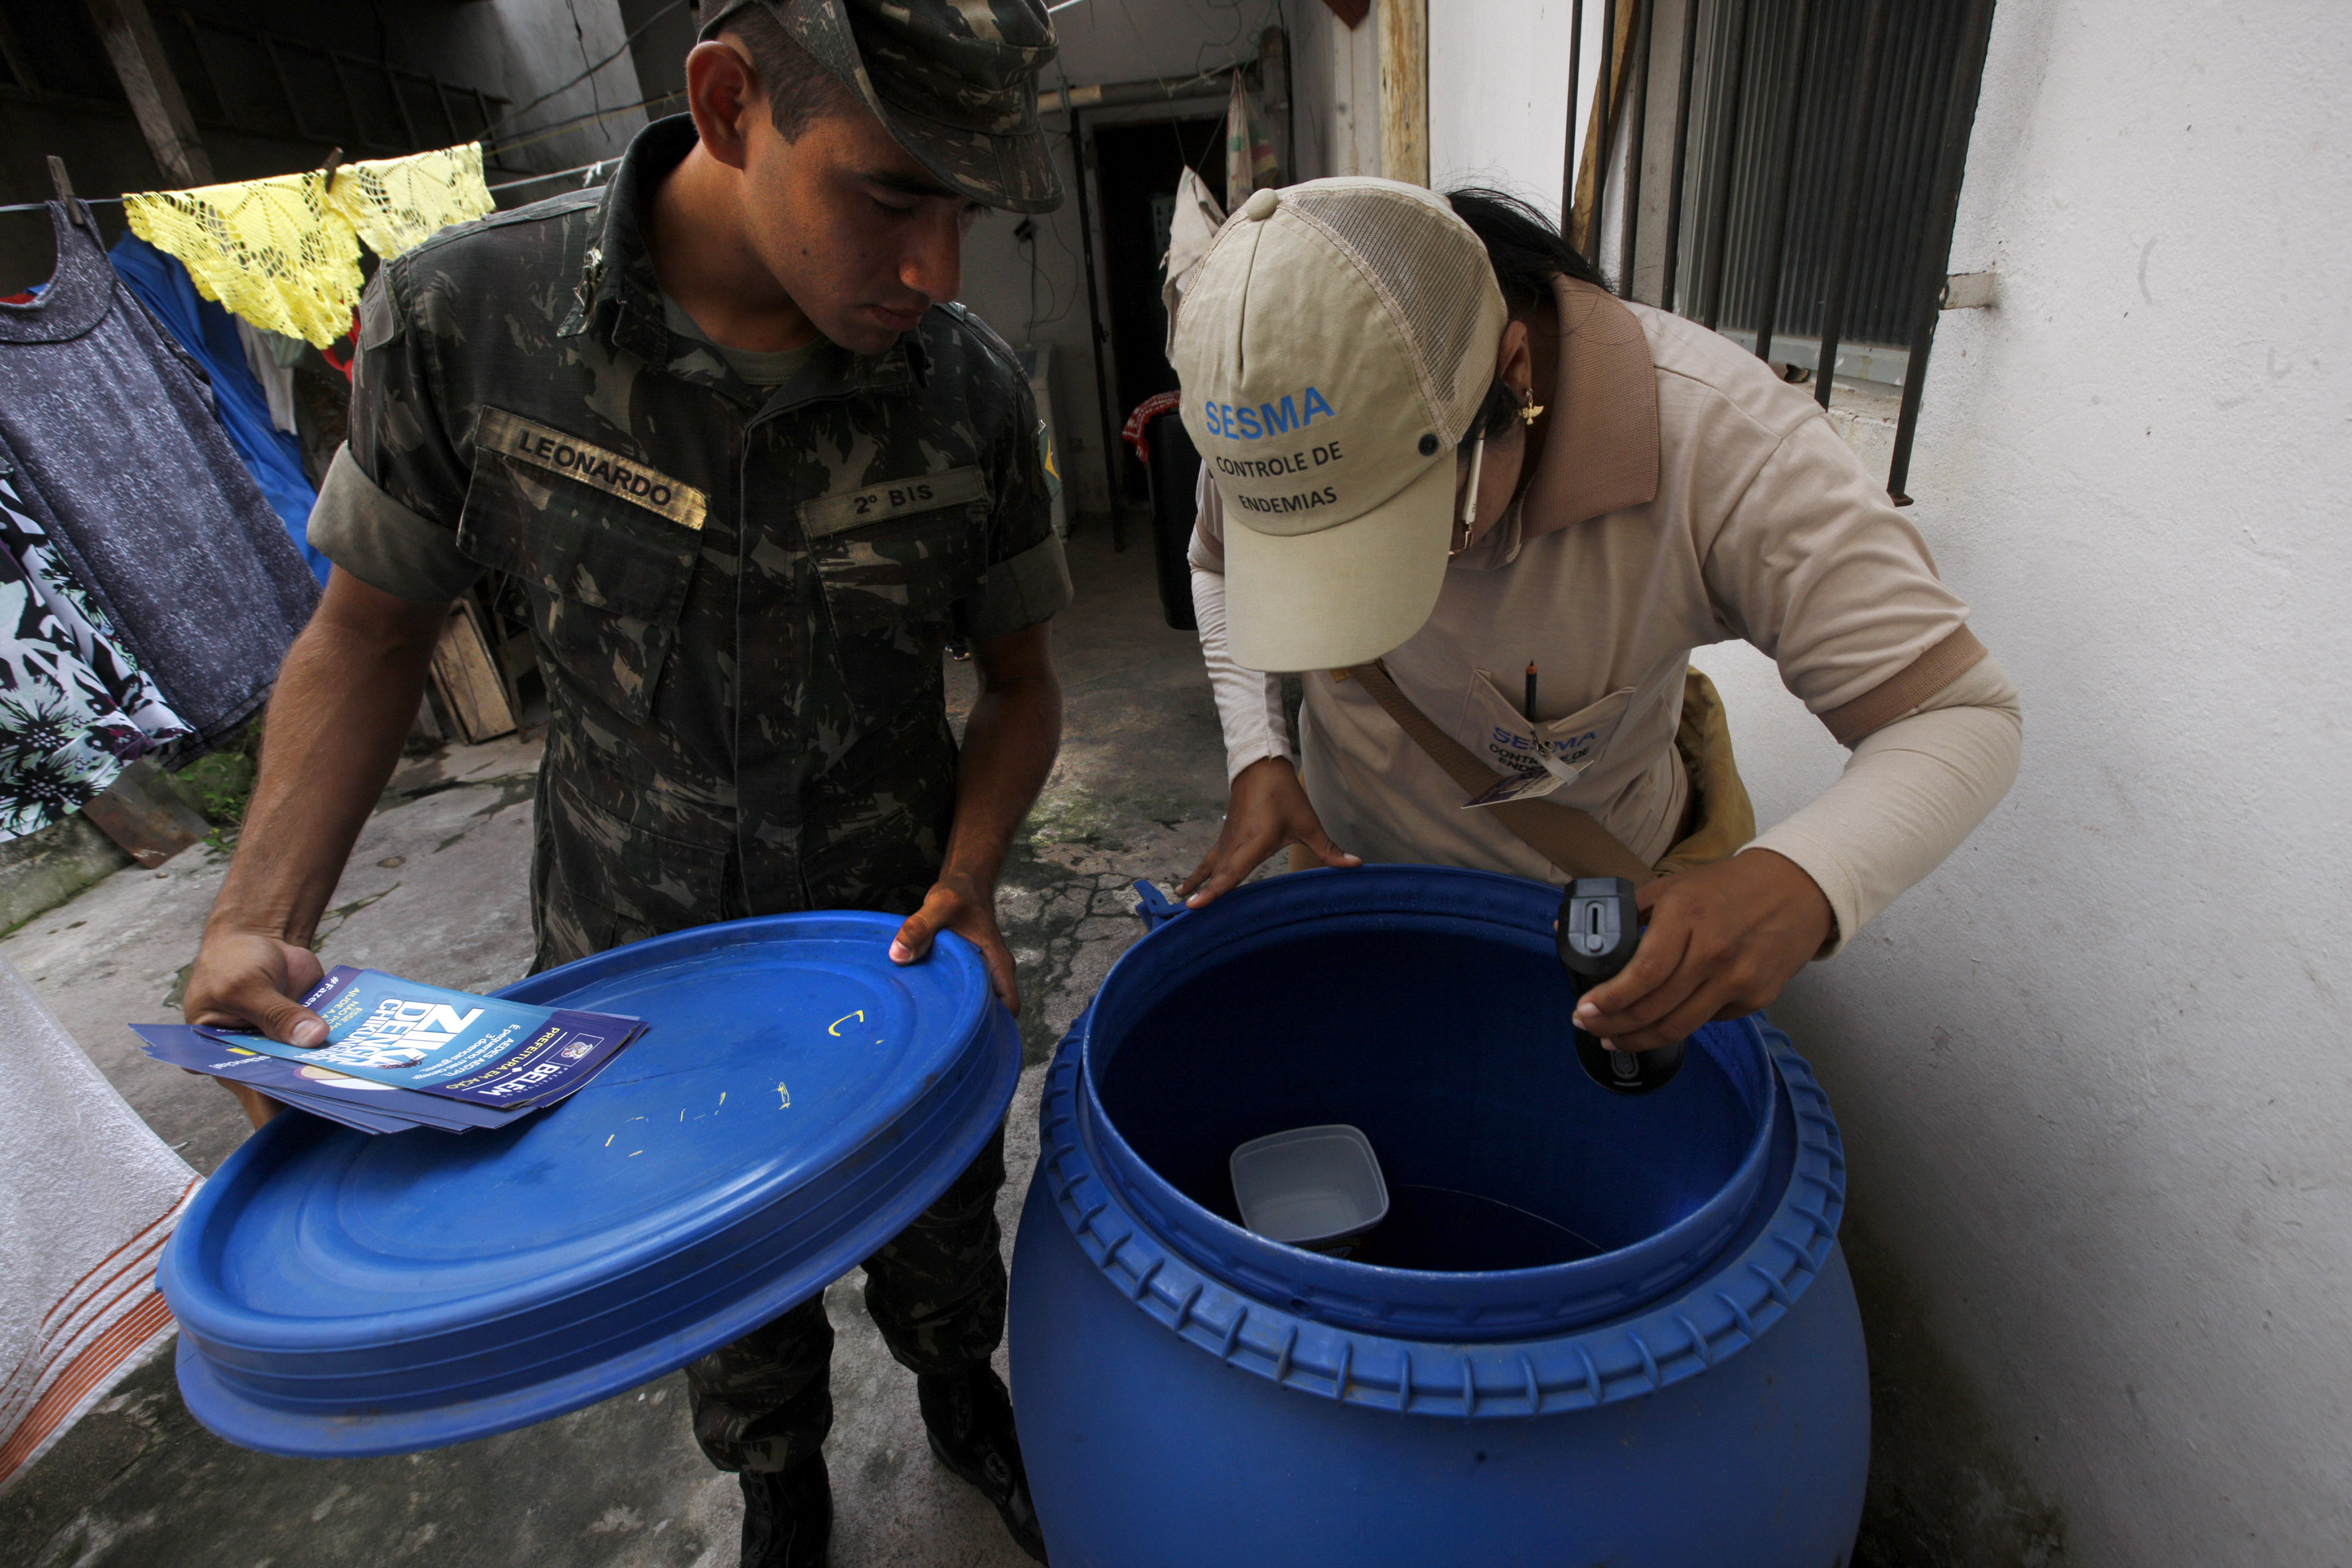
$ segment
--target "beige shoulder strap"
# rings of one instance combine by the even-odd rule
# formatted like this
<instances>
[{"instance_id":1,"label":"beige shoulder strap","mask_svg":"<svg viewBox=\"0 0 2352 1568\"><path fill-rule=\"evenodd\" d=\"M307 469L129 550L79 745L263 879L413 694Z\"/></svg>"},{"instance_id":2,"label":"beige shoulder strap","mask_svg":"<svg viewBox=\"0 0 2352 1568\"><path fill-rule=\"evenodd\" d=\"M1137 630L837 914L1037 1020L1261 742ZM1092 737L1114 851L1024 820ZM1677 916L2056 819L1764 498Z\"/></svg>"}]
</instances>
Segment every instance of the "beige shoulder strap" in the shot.
<instances>
[{"instance_id":1,"label":"beige shoulder strap","mask_svg":"<svg viewBox=\"0 0 2352 1568\"><path fill-rule=\"evenodd\" d=\"M1621 840L1583 811L1539 798L1483 807L1568 877L1621 877L1639 885L1654 879L1656 873ZM1398 689L1382 664L1377 661L1348 670L1415 742L1469 797L1490 787L1501 776L1432 721Z\"/></svg>"}]
</instances>

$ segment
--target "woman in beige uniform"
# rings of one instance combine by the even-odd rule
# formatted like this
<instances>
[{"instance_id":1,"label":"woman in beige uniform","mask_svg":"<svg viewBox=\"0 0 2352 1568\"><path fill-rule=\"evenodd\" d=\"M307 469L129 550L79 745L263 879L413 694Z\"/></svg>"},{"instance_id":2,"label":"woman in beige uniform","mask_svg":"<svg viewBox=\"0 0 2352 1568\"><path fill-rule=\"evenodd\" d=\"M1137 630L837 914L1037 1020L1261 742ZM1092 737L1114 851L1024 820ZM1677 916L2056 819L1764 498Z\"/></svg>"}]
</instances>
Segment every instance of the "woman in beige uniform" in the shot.
<instances>
[{"instance_id":1,"label":"woman in beige uniform","mask_svg":"<svg viewBox=\"0 0 2352 1568\"><path fill-rule=\"evenodd\" d=\"M1633 963L1580 1005L1577 1022L1622 1049L1646 1049L1766 1005L1807 961L1831 952L1958 845L2009 788L2021 753L2017 689L1966 626L1967 606L1939 581L1925 544L1812 403L1730 342L1669 313L1618 300L1538 214L1491 191L1441 195L1385 181L1341 178L1256 194L1220 235L1181 303L1171 337L1186 424L1205 461L1192 563L1199 626L1227 745L1232 799L1220 841L1180 889L1198 907L1289 844L1295 866L1416 860L1540 878L1624 874L1638 881L1647 928ZM1712 687L1687 665L1691 649L1735 637L1774 658L1786 687L1853 753L1843 774L1805 808L1758 835ZM1273 672L1305 671L1305 702L1294 754Z\"/></svg>"}]
</instances>

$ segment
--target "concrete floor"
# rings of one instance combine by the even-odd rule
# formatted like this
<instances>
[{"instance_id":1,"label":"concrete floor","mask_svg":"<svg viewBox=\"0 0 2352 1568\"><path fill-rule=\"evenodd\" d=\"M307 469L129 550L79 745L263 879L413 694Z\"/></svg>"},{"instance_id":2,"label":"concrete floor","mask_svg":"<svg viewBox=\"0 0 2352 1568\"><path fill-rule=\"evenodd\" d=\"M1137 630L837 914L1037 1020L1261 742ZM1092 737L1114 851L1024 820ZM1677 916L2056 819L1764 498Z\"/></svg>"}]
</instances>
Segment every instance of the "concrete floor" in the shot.
<instances>
[{"instance_id":1,"label":"concrete floor","mask_svg":"<svg viewBox=\"0 0 2352 1568\"><path fill-rule=\"evenodd\" d=\"M682 1379L674 1375L541 1426L436 1452L366 1461L288 1461L233 1448L198 1427L179 1400L165 1357L137 1372L0 1500L0 1568L313 1568L430 1562L439 1568L553 1563L595 1568L680 1568L735 1563L740 1504L733 1479L710 1470L688 1436ZM1062 757L1005 870L1000 909L1022 973L1026 1071L1012 1114L1003 1216L1009 1242L1034 1158L1038 1068L1139 929L1126 886L1138 877L1172 883L1213 842L1223 803L1223 751L1193 638L1161 624L1146 544L1114 554L1099 525L1070 542L1079 600L1055 628L1068 713ZM364 831L321 931L321 955L472 990L520 978L530 955L526 883L536 742L510 739L405 765ZM158 871L124 869L0 942L0 952L24 973L131 1104L197 1169L209 1173L243 1139L246 1122L224 1090L142 1057L123 1024L176 1017L180 991L226 858L198 847ZM838 1511L832 1561L838 1568L1013 1568L1024 1563L990 1509L929 1456L908 1374L887 1357L851 1277L831 1287L837 1422L827 1447ZM970 699L970 667L950 670L958 706Z\"/></svg>"},{"instance_id":2,"label":"concrete floor","mask_svg":"<svg viewBox=\"0 0 2352 1568\"><path fill-rule=\"evenodd\" d=\"M733 1480L710 1470L689 1438L677 1375L533 1429L431 1453L375 1461L288 1461L234 1449L198 1427L175 1394L167 1357L136 1373L0 1500L0 1568L324 1568L430 1562L440 1568L571 1564L583 1568L725 1568L735 1562L740 1504ZM1127 884L1139 876L1172 885L1213 843L1223 803L1222 749L1193 637L1161 624L1145 542L1114 555L1098 524L1070 543L1078 601L1055 627L1068 715L1062 757L1005 870L999 908L1021 968L1028 1068L1011 1116L1003 1217L1009 1244L1035 1153L1036 1070L1139 930ZM404 765L363 834L322 931L322 955L476 990L522 975L530 952L525 882L537 743L511 739ZM2062 1568L2062 1528L2038 1511L1904 1282L1851 1217L1844 1230L1873 1362L1874 1473L1853 1568ZM127 868L0 942L0 952L26 974L132 1106L200 1171L210 1173L244 1138L246 1123L224 1090L139 1055L124 1023L177 1017L180 988L226 862L199 847L156 872ZM835 1568L1017 1568L1025 1563L988 1507L929 1457L908 1376L889 1359L864 1310L854 1276L831 1288L837 1422L828 1447L838 1510ZM950 667L951 701L969 702L970 667Z\"/></svg>"}]
</instances>

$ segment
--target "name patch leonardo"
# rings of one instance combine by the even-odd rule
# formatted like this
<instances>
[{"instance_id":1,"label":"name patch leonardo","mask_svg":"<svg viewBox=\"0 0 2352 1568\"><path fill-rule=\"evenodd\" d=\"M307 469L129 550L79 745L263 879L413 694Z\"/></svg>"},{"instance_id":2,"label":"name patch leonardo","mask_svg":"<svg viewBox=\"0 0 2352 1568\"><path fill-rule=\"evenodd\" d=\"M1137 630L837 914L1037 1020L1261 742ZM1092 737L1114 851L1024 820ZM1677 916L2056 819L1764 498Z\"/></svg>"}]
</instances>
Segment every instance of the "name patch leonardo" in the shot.
<instances>
[{"instance_id":1,"label":"name patch leonardo","mask_svg":"<svg viewBox=\"0 0 2352 1568\"><path fill-rule=\"evenodd\" d=\"M553 428L494 407L484 408L478 428L477 450L492 450L520 461L584 483L654 512L690 531L703 528L708 499L702 491L648 467Z\"/></svg>"},{"instance_id":2,"label":"name patch leonardo","mask_svg":"<svg viewBox=\"0 0 2352 1568\"><path fill-rule=\"evenodd\" d=\"M801 521L805 536L811 540L897 516L984 500L987 494L985 476L979 467L965 467L936 474L914 476L812 500L800 507Z\"/></svg>"}]
</instances>

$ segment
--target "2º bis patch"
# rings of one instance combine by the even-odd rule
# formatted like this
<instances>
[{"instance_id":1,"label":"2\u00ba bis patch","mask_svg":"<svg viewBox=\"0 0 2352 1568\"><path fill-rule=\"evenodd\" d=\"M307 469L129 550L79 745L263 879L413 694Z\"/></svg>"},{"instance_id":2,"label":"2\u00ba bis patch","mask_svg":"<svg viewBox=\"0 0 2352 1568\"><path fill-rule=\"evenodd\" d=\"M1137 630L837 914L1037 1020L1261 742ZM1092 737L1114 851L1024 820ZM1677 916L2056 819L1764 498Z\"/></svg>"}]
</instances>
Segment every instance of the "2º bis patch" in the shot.
<instances>
[{"instance_id":1,"label":"2\u00ba bis patch","mask_svg":"<svg viewBox=\"0 0 2352 1568\"><path fill-rule=\"evenodd\" d=\"M495 407L484 407L478 426L477 451L495 451L509 458L590 485L692 531L702 529L708 510L704 492L646 466L551 427Z\"/></svg>"},{"instance_id":2,"label":"2\u00ba bis patch","mask_svg":"<svg viewBox=\"0 0 2352 1568\"><path fill-rule=\"evenodd\" d=\"M971 466L938 473L889 480L856 490L826 496L801 505L800 518L804 535L811 541L894 517L985 500L988 492L985 475L980 467Z\"/></svg>"}]
</instances>

